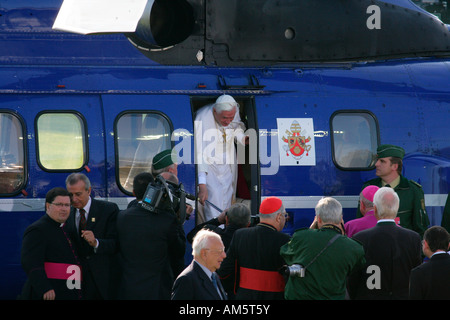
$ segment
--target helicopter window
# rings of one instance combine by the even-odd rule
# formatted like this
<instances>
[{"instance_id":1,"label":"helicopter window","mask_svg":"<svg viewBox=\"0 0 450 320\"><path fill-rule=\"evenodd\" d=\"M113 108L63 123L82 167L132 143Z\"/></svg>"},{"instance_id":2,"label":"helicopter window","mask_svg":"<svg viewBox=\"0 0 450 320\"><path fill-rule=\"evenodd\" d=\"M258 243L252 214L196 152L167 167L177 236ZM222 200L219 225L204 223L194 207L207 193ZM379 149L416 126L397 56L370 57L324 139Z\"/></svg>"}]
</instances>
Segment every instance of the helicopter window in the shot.
<instances>
[{"instance_id":1,"label":"helicopter window","mask_svg":"<svg viewBox=\"0 0 450 320\"><path fill-rule=\"evenodd\" d=\"M171 148L171 126L168 119L160 113L154 113L128 112L120 115L116 121L115 128L115 133L117 156L119 184L126 192L132 193L133 180L136 175L142 172L151 172L152 159L158 153L166 149Z\"/></svg>"},{"instance_id":2,"label":"helicopter window","mask_svg":"<svg viewBox=\"0 0 450 320\"><path fill-rule=\"evenodd\" d=\"M81 168L84 164L87 158L86 151L86 137L85 126L82 118L77 114L69 112L46 112L38 115L36 122L37 146L38 161L41 167L47 170L76 170Z\"/></svg>"},{"instance_id":3,"label":"helicopter window","mask_svg":"<svg viewBox=\"0 0 450 320\"><path fill-rule=\"evenodd\" d=\"M10 113L0 112L0 194L11 194L17 192L21 187L25 181L25 174L24 137L23 126L20 120L14 115Z\"/></svg>"},{"instance_id":4,"label":"helicopter window","mask_svg":"<svg viewBox=\"0 0 450 320\"><path fill-rule=\"evenodd\" d=\"M377 122L373 114L369 112L340 111L333 114L330 121L332 136L332 142L333 160L337 167L346 170L368 170L373 168L373 160L378 144L378 127Z\"/></svg>"}]
</instances>

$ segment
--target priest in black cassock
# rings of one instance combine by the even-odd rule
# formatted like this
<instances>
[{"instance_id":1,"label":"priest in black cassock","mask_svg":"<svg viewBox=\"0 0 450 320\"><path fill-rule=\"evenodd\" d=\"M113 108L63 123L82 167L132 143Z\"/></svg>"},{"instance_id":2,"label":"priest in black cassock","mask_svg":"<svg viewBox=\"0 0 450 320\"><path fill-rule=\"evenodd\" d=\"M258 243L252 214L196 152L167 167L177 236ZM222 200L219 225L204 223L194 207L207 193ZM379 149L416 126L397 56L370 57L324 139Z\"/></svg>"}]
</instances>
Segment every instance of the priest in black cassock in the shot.
<instances>
[{"instance_id":1,"label":"priest in black cassock","mask_svg":"<svg viewBox=\"0 0 450 320\"><path fill-rule=\"evenodd\" d=\"M46 210L46 214L28 227L24 233L21 254L21 260L22 266L26 273L28 278L25 284L20 298L30 300L72 300L81 298L81 273L80 264L78 258L66 231L64 228L64 224L70 213L70 205L71 201L69 192L65 189L61 188L53 188L47 193L45 206Z\"/></svg>"}]
</instances>

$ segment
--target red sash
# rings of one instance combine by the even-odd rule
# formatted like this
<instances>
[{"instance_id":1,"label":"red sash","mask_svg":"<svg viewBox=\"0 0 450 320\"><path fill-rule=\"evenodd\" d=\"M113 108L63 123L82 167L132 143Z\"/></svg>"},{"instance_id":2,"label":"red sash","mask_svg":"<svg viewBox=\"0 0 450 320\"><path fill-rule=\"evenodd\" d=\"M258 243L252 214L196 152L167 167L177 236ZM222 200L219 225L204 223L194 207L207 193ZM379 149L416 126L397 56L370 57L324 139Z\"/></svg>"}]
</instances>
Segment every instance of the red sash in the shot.
<instances>
[{"instance_id":1,"label":"red sash","mask_svg":"<svg viewBox=\"0 0 450 320\"><path fill-rule=\"evenodd\" d=\"M73 268L74 266L79 268L80 272L80 279L74 279L77 280L81 280L81 267L77 265L71 264L58 263L48 262L44 262L44 267L47 277L53 279L57 279L66 280L71 276L72 276L74 272Z\"/></svg>"},{"instance_id":2,"label":"red sash","mask_svg":"<svg viewBox=\"0 0 450 320\"><path fill-rule=\"evenodd\" d=\"M283 292L285 288L285 282L283 276L279 273L275 271L267 271L240 267L240 281L239 286L242 288L254 290L258 291L271 292Z\"/></svg>"}]
</instances>

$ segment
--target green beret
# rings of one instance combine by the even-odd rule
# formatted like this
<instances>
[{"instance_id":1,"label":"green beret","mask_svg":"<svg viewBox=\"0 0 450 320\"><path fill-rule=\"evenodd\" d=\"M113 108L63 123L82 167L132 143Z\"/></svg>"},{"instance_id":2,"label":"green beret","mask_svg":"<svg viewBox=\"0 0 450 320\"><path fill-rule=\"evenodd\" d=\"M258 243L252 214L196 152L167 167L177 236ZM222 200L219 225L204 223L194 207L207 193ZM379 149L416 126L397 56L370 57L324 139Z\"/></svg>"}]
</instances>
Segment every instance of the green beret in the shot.
<instances>
[{"instance_id":1,"label":"green beret","mask_svg":"<svg viewBox=\"0 0 450 320\"><path fill-rule=\"evenodd\" d=\"M153 168L154 170L158 170L164 168L173 164L176 163L176 156L175 152L174 154L170 148L159 153L153 157Z\"/></svg>"},{"instance_id":2,"label":"green beret","mask_svg":"<svg viewBox=\"0 0 450 320\"><path fill-rule=\"evenodd\" d=\"M385 144L386 145L380 145L377 149L377 157L379 158L392 157L397 157L401 159L403 159L403 158L405 154L405 150L402 148L398 146Z\"/></svg>"}]
</instances>

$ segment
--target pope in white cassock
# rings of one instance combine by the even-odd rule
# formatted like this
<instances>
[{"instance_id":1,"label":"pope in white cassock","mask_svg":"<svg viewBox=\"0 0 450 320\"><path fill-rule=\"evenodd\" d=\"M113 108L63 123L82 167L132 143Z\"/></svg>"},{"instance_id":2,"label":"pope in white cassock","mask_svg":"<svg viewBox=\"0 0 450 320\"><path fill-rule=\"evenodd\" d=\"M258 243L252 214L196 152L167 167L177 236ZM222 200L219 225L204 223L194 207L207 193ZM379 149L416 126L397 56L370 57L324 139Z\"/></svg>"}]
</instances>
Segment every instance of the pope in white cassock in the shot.
<instances>
[{"instance_id":1,"label":"pope in white cassock","mask_svg":"<svg viewBox=\"0 0 450 320\"><path fill-rule=\"evenodd\" d=\"M244 135L245 127L240 118L239 111L239 106L233 97L227 95L223 95L218 98L214 104L205 106L198 111L195 120L195 126L194 130L196 147L196 162L198 165L198 178L199 190L198 197L200 201L204 206L204 221L208 221L221 213L204 200L207 200L220 209L225 210L231 206L235 198L237 179L237 158L236 154L235 141L243 145L248 144L248 136Z\"/></svg>"}]
</instances>

